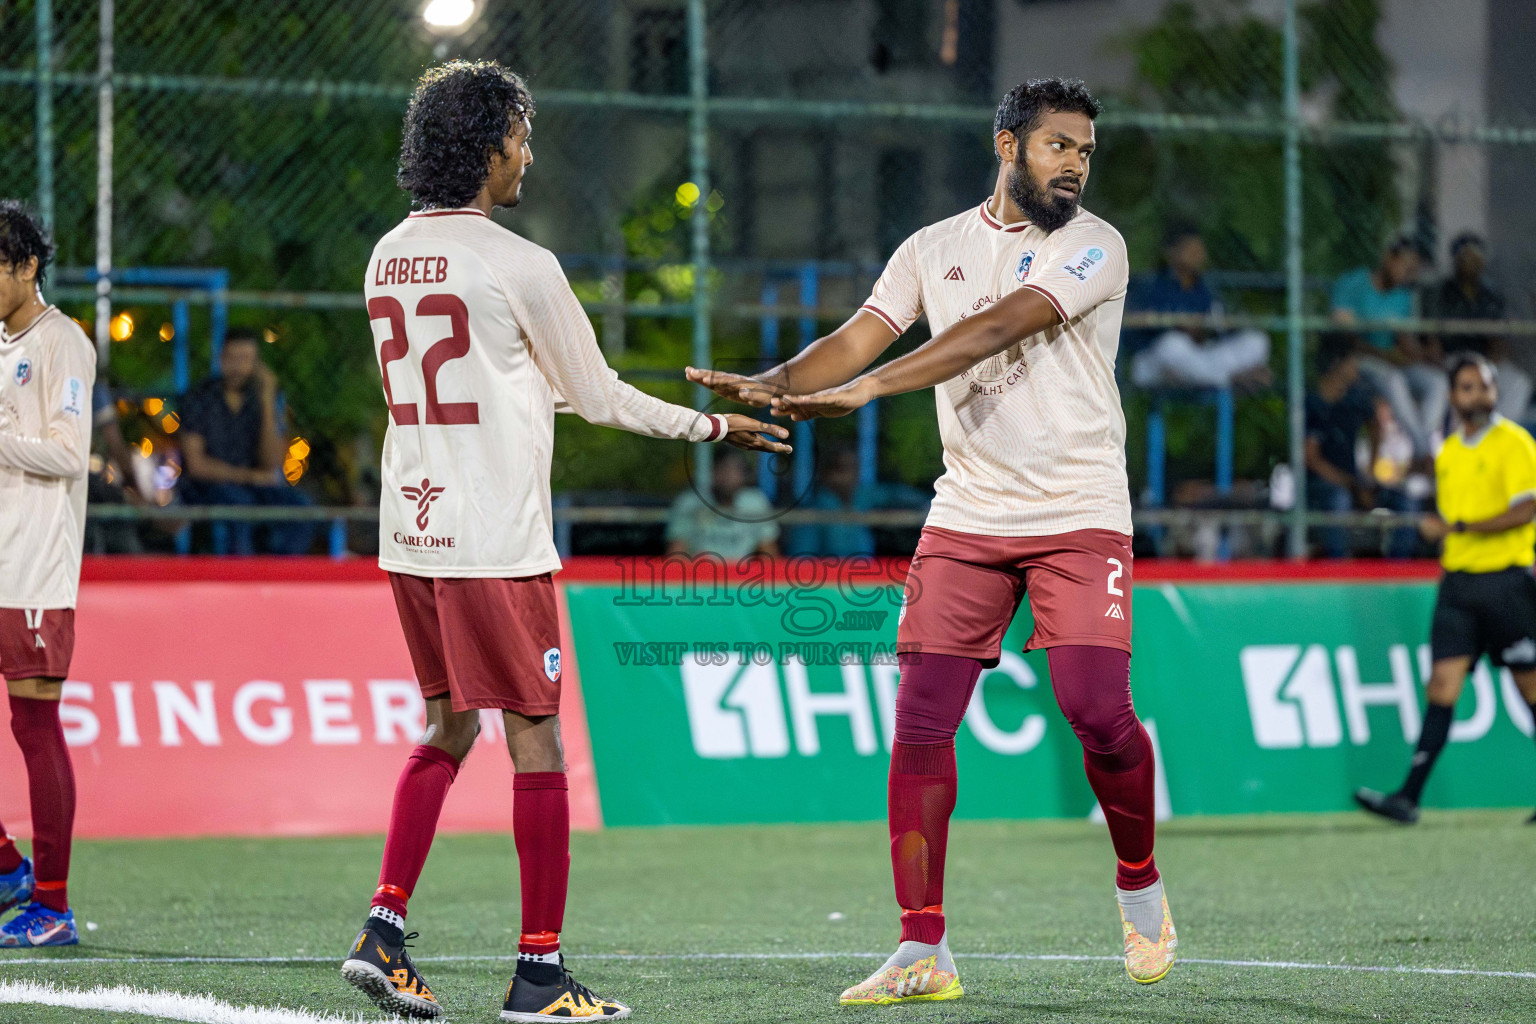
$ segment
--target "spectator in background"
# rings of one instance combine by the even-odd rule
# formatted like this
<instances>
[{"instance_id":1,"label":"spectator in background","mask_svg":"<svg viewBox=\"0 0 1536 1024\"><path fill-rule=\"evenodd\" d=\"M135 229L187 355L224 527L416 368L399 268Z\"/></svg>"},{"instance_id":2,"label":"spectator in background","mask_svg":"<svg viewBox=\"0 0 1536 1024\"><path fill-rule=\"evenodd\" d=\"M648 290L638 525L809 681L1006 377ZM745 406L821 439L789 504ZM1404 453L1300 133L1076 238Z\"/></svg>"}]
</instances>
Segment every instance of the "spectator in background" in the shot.
<instances>
[{"instance_id":1,"label":"spectator in background","mask_svg":"<svg viewBox=\"0 0 1536 1024\"><path fill-rule=\"evenodd\" d=\"M761 490L748 485L748 470L745 458L736 450L721 448L714 450L712 495L707 503L695 489L689 489L678 496L670 510L667 529L668 554L717 554L731 563L756 553L777 558L779 529L773 507Z\"/></svg>"},{"instance_id":2,"label":"spectator in background","mask_svg":"<svg viewBox=\"0 0 1536 1024\"><path fill-rule=\"evenodd\" d=\"M1393 415L1412 440L1415 458L1422 462L1433 457L1435 435L1442 430L1448 407L1448 385L1437 361L1412 333L1372 328L1363 332L1364 342L1358 362L1358 373L1387 403ZM1369 320L1411 318L1414 313L1414 297L1411 287L1420 271L1423 253L1418 243L1405 235L1393 241L1374 270L1363 266L1338 278L1331 293L1331 311L1334 322L1347 327Z\"/></svg>"},{"instance_id":3,"label":"spectator in background","mask_svg":"<svg viewBox=\"0 0 1536 1024\"><path fill-rule=\"evenodd\" d=\"M92 394L94 452L91 458L87 486L88 503L92 505L125 504L140 505L144 503L135 474L135 460L122 432L116 401L102 375L97 375ZM102 521L98 516L87 520L84 549L92 554L140 554L143 550L137 525L131 521L113 520Z\"/></svg>"},{"instance_id":4,"label":"spectator in background","mask_svg":"<svg viewBox=\"0 0 1536 1024\"><path fill-rule=\"evenodd\" d=\"M1269 383L1269 335L1253 329L1220 333L1214 324L1161 331L1132 361L1132 383L1143 388L1178 386L1221 388L1237 382ZM1197 230L1188 226L1177 226L1164 235L1164 268L1156 276L1132 287L1126 306L1132 311L1207 316L1220 319L1224 308L1204 278L1208 257L1206 247Z\"/></svg>"},{"instance_id":5,"label":"spectator in background","mask_svg":"<svg viewBox=\"0 0 1536 1024\"><path fill-rule=\"evenodd\" d=\"M1428 319L1500 320L1507 314L1504 298L1486 284L1484 277L1487 261L1485 243L1480 236L1469 232L1458 236L1451 244L1452 275L1440 284L1427 288L1423 296L1423 313ZM1508 347L1503 338L1484 334L1441 334L1438 343L1446 356L1469 351L1488 358L1497 368L1499 384L1498 413L1517 422L1524 420L1531 403L1533 384L1531 378L1510 359Z\"/></svg>"},{"instance_id":6,"label":"spectator in background","mask_svg":"<svg viewBox=\"0 0 1536 1024\"><path fill-rule=\"evenodd\" d=\"M186 394L180 404L185 497L188 504L266 506L309 505L307 497L278 476L285 451L278 429L277 378L261 359L257 333L248 329L231 329L220 356L220 374L203 381ZM313 522L277 522L266 525L264 554L303 554L309 552L314 536ZM244 555L257 553L252 521L215 525L229 530L231 553Z\"/></svg>"},{"instance_id":7,"label":"spectator in background","mask_svg":"<svg viewBox=\"0 0 1536 1024\"><path fill-rule=\"evenodd\" d=\"M856 451L849 447L832 447L819 462L817 484L798 508L811 510L858 512L897 508L926 509L928 503L914 487L877 483L864 487L859 487L859 463ZM788 539L788 553L794 555L815 555L844 557L876 554L875 530L865 524L840 522L791 527Z\"/></svg>"},{"instance_id":8,"label":"spectator in background","mask_svg":"<svg viewBox=\"0 0 1536 1024\"><path fill-rule=\"evenodd\" d=\"M1314 389L1306 397L1305 420L1306 432L1307 508L1316 511L1345 512L1382 507L1400 511L1410 510L1414 503L1395 486L1380 486L1374 476L1361 470L1356 450L1363 431L1370 438L1371 456L1366 460L1374 472L1382 429L1381 407L1383 403L1361 379L1359 341L1350 334L1325 335L1319 350L1319 375ZM1351 554L1347 528L1329 526L1320 531L1324 550L1329 557L1342 558ZM1414 547L1413 530L1395 530L1389 543L1389 554L1395 557L1409 557Z\"/></svg>"}]
</instances>

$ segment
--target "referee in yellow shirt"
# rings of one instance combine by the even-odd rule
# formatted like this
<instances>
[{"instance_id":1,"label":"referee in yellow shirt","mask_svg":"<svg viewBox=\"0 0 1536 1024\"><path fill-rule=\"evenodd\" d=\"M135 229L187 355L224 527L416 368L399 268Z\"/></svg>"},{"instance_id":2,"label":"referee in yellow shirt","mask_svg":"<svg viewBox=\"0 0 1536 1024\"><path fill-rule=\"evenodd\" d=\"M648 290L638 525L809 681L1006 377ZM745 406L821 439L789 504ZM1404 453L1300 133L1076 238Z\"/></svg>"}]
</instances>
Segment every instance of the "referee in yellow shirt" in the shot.
<instances>
[{"instance_id":1,"label":"referee in yellow shirt","mask_svg":"<svg viewBox=\"0 0 1536 1024\"><path fill-rule=\"evenodd\" d=\"M1536 440L1522 427L1495 414L1497 388L1494 367L1479 354L1457 354L1450 366L1451 404L1460 423L1436 456L1438 514L1426 515L1419 531L1430 541L1443 541L1443 575L1432 620L1431 643L1433 663L1422 730L1406 780L1398 791L1387 795L1363 788L1354 797L1365 810L1402 823L1417 822L1422 789L1447 739L1455 706L1470 669L1486 653L1495 666L1509 667L1523 697L1536 715L1536 577L1531 573L1536 551Z\"/></svg>"}]
</instances>

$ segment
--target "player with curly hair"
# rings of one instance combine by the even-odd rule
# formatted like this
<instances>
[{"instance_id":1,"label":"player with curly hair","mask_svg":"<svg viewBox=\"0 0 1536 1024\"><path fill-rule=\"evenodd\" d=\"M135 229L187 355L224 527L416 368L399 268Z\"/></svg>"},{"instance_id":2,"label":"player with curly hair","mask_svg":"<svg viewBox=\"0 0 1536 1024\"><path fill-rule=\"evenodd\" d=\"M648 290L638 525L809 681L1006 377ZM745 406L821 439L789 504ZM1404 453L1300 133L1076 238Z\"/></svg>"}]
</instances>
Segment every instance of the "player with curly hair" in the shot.
<instances>
[{"instance_id":1,"label":"player with curly hair","mask_svg":"<svg viewBox=\"0 0 1536 1024\"><path fill-rule=\"evenodd\" d=\"M398 179L418 209L376 245L364 284L390 418L382 456L380 564L389 574L403 630L427 707L427 728L398 781L378 885L367 920L343 966L343 975L387 1010L430 1019L444 1012L404 950L407 904L425 863L444 799L479 731L481 709L501 711L514 768L513 831L520 867L522 924L516 968L501 1015L507 1022L627 1018L629 1007L596 995L567 972L559 947L569 870L569 808L559 726L562 656L552 573L561 567L553 541L550 483L555 411L571 411L589 421L656 437L725 443L757 451L784 452L787 430L741 415L709 415L653 398L620 381L603 360L591 324L552 254L491 220L493 208L517 206L531 159L533 101L522 79L494 61L454 62L429 70L418 83L406 115Z\"/></svg>"},{"instance_id":2,"label":"player with curly hair","mask_svg":"<svg viewBox=\"0 0 1536 1024\"><path fill-rule=\"evenodd\" d=\"M44 229L17 201L0 201L0 479L0 649L0 671L6 679L13 732L26 764L33 831L33 859L23 858L0 825L0 912L21 903L19 914L0 927L0 948L76 944L79 936L66 894L75 806L75 779L60 720L60 702L74 647L74 615L84 537L95 349L76 322L44 299L41 290L54 251Z\"/></svg>"}]
</instances>

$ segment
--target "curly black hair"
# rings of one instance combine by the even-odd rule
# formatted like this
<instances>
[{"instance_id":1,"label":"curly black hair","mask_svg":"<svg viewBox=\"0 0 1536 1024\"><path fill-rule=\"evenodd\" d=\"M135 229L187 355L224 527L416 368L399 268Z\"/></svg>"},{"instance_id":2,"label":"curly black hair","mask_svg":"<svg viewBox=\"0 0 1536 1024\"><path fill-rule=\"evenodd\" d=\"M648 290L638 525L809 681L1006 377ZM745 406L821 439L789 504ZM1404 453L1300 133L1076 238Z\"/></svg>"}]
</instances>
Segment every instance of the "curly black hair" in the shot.
<instances>
[{"instance_id":1,"label":"curly black hair","mask_svg":"<svg viewBox=\"0 0 1536 1024\"><path fill-rule=\"evenodd\" d=\"M397 182L412 195L416 206L423 208L448 208L464 206L471 202L485 184L492 155L503 151L504 140L515 120L533 118L536 109L524 80L495 60L468 61L457 60L429 69L419 80L406 111Z\"/></svg>"},{"instance_id":2,"label":"curly black hair","mask_svg":"<svg viewBox=\"0 0 1536 1024\"><path fill-rule=\"evenodd\" d=\"M1102 113L1103 106L1080 79L1049 78L1030 80L1016 86L1004 95L997 108L994 119L994 135L1006 129L1021 142L1038 127L1046 114L1056 112L1081 113L1094 120Z\"/></svg>"},{"instance_id":3,"label":"curly black hair","mask_svg":"<svg viewBox=\"0 0 1536 1024\"><path fill-rule=\"evenodd\" d=\"M41 224L19 200L0 200L0 261L15 269L32 257L36 257L38 262L36 279L39 286L46 282L46 272L53 259L55 249Z\"/></svg>"}]
</instances>

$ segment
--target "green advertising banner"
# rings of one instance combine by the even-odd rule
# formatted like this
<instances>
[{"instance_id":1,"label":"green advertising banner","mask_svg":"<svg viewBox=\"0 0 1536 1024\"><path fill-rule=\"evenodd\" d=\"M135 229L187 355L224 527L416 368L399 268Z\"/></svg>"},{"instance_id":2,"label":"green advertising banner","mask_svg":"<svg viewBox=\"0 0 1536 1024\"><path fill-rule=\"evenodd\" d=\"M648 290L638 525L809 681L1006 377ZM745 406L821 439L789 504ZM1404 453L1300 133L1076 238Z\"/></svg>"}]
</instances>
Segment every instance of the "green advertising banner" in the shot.
<instances>
[{"instance_id":1,"label":"green advertising banner","mask_svg":"<svg viewBox=\"0 0 1536 1024\"><path fill-rule=\"evenodd\" d=\"M893 651L901 588L891 585L638 587L628 580L617 585L576 583L565 585L605 821L612 825L868 820L882 818L898 674ZM1395 787L1419 730L1433 584L1415 583L1152 584L1135 587L1133 683L1137 708L1159 748L1158 798L1160 815L1344 810L1354 786ZM1079 817L1094 811L1095 801L1083 777L1080 747L1052 698L1044 652L1018 653L1032 628L1027 605L1009 629L1000 665L983 674L956 743L962 785L956 814L972 818ZM1507 672L1494 672L1484 662L1467 686L1447 750L1425 796L1430 806L1496 806L1530 803L1536 795L1530 715Z\"/></svg>"}]
</instances>

